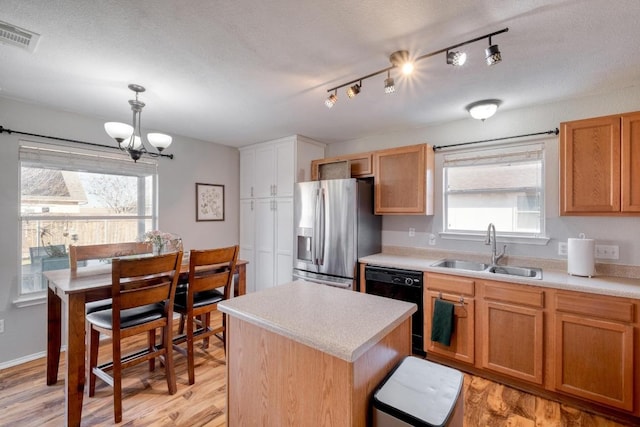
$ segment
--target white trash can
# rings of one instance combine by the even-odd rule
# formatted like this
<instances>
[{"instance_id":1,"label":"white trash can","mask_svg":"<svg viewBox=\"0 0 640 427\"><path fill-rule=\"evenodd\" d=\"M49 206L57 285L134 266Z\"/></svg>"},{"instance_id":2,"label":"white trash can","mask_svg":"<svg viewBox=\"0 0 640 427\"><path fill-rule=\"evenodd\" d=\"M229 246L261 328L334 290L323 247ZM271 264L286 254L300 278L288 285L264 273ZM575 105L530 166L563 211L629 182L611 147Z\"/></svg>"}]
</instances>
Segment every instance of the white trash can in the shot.
<instances>
[{"instance_id":1,"label":"white trash can","mask_svg":"<svg viewBox=\"0 0 640 427\"><path fill-rule=\"evenodd\" d=\"M463 427L463 400L460 396L463 382L463 374L457 370L412 356L408 356L400 362L379 386L374 393L373 400L373 427L398 427L402 426L435 427Z\"/></svg>"}]
</instances>

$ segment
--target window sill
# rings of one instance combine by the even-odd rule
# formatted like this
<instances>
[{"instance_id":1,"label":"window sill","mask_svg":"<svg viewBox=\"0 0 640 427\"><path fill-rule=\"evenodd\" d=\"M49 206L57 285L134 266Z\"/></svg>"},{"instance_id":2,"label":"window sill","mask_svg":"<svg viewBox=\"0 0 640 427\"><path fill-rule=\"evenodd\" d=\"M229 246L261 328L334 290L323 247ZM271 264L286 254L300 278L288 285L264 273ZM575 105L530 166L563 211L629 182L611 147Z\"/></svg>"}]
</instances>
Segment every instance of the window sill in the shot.
<instances>
[{"instance_id":1,"label":"window sill","mask_svg":"<svg viewBox=\"0 0 640 427\"><path fill-rule=\"evenodd\" d=\"M27 295L22 295L13 301L13 305L19 308L29 307L37 305L46 304L47 299L46 292L39 293Z\"/></svg>"},{"instance_id":2,"label":"window sill","mask_svg":"<svg viewBox=\"0 0 640 427\"><path fill-rule=\"evenodd\" d=\"M526 236L516 236L502 235L498 234L497 238L499 242L530 245L536 245L543 246L548 244L551 239L545 236L530 237ZM485 233L480 234L459 232L440 232L439 235L442 239L471 241L484 241L486 237Z\"/></svg>"}]
</instances>

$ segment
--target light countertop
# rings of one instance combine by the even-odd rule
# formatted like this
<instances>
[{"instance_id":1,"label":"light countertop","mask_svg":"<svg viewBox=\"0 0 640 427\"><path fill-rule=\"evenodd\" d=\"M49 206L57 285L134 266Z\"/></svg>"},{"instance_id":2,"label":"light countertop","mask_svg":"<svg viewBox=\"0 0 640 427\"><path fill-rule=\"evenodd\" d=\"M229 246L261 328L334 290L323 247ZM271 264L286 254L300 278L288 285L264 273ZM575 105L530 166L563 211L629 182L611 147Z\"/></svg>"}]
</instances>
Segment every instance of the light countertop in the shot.
<instances>
[{"instance_id":1,"label":"light countertop","mask_svg":"<svg viewBox=\"0 0 640 427\"><path fill-rule=\"evenodd\" d=\"M222 312L261 327L349 362L353 362L414 313L417 309L415 304L314 283L298 280L286 284L223 301L218 306Z\"/></svg>"},{"instance_id":2,"label":"light countertop","mask_svg":"<svg viewBox=\"0 0 640 427\"><path fill-rule=\"evenodd\" d=\"M605 276L585 277L573 276L564 271L543 268L542 279L534 279L476 271L472 271L440 267L432 267L433 264L443 258L428 258L380 253L358 259L360 263L389 267L464 276L488 280L500 281L576 291L629 298L640 299L640 279Z\"/></svg>"}]
</instances>

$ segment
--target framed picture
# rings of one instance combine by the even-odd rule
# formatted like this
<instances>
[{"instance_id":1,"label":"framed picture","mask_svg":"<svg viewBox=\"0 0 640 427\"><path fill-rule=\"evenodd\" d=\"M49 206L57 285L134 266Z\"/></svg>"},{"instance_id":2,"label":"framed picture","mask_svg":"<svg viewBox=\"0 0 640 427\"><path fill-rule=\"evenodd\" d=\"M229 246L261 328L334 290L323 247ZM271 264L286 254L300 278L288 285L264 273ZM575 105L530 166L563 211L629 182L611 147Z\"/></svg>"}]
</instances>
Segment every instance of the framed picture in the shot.
<instances>
[{"instance_id":1,"label":"framed picture","mask_svg":"<svg viewBox=\"0 0 640 427\"><path fill-rule=\"evenodd\" d=\"M224 214L225 210L224 201L224 185L196 183L196 221L224 221Z\"/></svg>"}]
</instances>

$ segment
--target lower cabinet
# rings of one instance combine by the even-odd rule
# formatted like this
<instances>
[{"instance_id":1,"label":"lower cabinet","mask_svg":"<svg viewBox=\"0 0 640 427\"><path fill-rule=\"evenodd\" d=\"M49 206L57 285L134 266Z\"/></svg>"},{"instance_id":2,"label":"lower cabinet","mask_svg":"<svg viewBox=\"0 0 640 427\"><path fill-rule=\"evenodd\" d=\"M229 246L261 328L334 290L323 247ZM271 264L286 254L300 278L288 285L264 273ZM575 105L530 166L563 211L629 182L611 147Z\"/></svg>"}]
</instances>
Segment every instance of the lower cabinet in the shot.
<instances>
[{"instance_id":1,"label":"lower cabinet","mask_svg":"<svg viewBox=\"0 0 640 427\"><path fill-rule=\"evenodd\" d=\"M462 276L425 272L424 318L425 350L429 359L531 391L539 390L541 394L553 394L557 399L579 405L607 415L615 414L640 426L640 320L638 316L639 300L490 280L481 280ZM434 303L439 298L454 303L454 329L451 345L447 346L430 341Z\"/></svg>"},{"instance_id":2,"label":"lower cabinet","mask_svg":"<svg viewBox=\"0 0 640 427\"><path fill-rule=\"evenodd\" d=\"M490 370L539 385L543 385L544 353L543 317L544 301L544 291L522 285L513 285L496 282L482 282L482 295L479 305L479 324L481 344L482 348L480 362L482 368Z\"/></svg>"},{"instance_id":3,"label":"lower cabinet","mask_svg":"<svg viewBox=\"0 0 640 427\"><path fill-rule=\"evenodd\" d=\"M635 304L630 301L615 298L558 292L556 298L555 335L556 340L554 388L558 391L606 405L630 411L634 410L634 328Z\"/></svg>"},{"instance_id":4,"label":"lower cabinet","mask_svg":"<svg viewBox=\"0 0 640 427\"><path fill-rule=\"evenodd\" d=\"M425 350L427 354L432 353L441 355L464 363L473 364L475 360L475 345L474 341L475 319L474 280L468 278L430 273L425 274L424 333ZM454 324L451 345L447 346L430 340L431 335L433 311L436 299L441 299L454 304Z\"/></svg>"}]
</instances>

